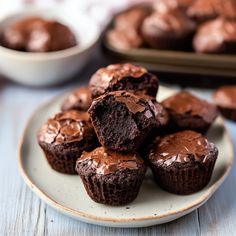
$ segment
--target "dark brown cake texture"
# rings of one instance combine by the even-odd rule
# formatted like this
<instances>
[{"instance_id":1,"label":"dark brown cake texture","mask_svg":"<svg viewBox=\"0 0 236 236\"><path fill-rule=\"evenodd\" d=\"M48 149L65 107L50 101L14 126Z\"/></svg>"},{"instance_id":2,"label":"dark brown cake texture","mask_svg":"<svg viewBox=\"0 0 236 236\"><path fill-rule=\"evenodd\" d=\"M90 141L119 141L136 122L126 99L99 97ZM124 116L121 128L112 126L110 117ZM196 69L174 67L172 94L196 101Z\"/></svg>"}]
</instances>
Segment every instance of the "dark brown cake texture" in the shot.
<instances>
[{"instance_id":1,"label":"dark brown cake texture","mask_svg":"<svg viewBox=\"0 0 236 236\"><path fill-rule=\"evenodd\" d=\"M92 76L90 80L89 85L93 98L100 96L107 92L122 90L124 90L135 93L141 92L147 95L155 97L159 86L159 82L156 76L148 72L145 68L137 66L130 64L114 64L100 69Z\"/></svg>"},{"instance_id":2,"label":"dark brown cake texture","mask_svg":"<svg viewBox=\"0 0 236 236\"><path fill-rule=\"evenodd\" d=\"M73 110L68 111L56 114L54 117L49 119L41 128L38 133L38 140L39 144L43 150L50 166L55 170L62 173L72 174L76 174L75 167L76 160L80 157L81 153L85 150L90 150L96 147L97 143L97 138L91 123L89 119L89 114L85 112L81 112Z\"/></svg>"},{"instance_id":3,"label":"dark brown cake texture","mask_svg":"<svg viewBox=\"0 0 236 236\"><path fill-rule=\"evenodd\" d=\"M142 26L141 32L145 42L151 47L157 49L178 50L189 50L191 47L191 40L196 27L195 23L190 19L181 11L177 9L171 9L162 13L156 12L144 19Z\"/></svg>"},{"instance_id":4,"label":"dark brown cake texture","mask_svg":"<svg viewBox=\"0 0 236 236\"><path fill-rule=\"evenodd\" d=\"M146 171L146 167L142 159L136 153L132 154L124 154L109 150L107 150L103 147L99 147L94 150L90 152L84 152L78 160L76 165L76 169L82 180L86 190L89 196L96 202L104 204L113 205L122 205L127 204L132 201L136 198L138 193Z\"/></svg>"},{"instance_id":5,"label":"dark brown cake texture","mask_svg":"<svg viewBox=\"0 0 236 236\"><path fill-rule=\"evenodd\" d=\"M210 21L209 21L201 25L198 29L193 41L193 46L196 52L203 53L213 53L223 54L221 53L231 54L236 53L236 21L228 20L227 19L222 17L219 17L214 20Z\"/></svg>"},{"instance_id":6,"label":"dark brown cake texture","mask_svg":"<svg viewBox=\"0 0 236 236\"><path fill-rule=\"evenodd\" d=\"M209 183L217 157L218 151L214 144L208 141L207 138L200 134L189 130L179 132L177 133L168 135L161 138L156 138L156 139L151 146L149 152L149 158L150 166L153 172L156 181L164 190L178 194L190 194L198 191L205 187Z\"/></svg>"},{"instance_id":7,"label":"dark brown cake texture","mask_svg":"<svg viewBox=\"0 0 236 236\"><path fill-rule=\"evenodd\" d=\"M129 152L133 152L138 149L142 142L151 130L152 128L156 127L157 123L156 116L157 118L157 112L155 107L151 101L146 100L131 93L124 91L114 91L116 92L111 92L97 98L93 102L89 110L90 117L100 143L104 146L110 149L118 151Z\"/></svg>"},{"instance_id":8,"label":"dark brown cake texture","mask_svg":"<svg viewBox=\"0 0 236 236\"><path fill-rule=\"evenodd\" d=\"M63 102L61 109L63 111L72 110L87 111L91 105L92 103L92 96L89 88L87 87L80 87L68 95L64 101Z\"/></svg>"},{"instance_id":9,"label":"dark brown cake texture","mask_svg":"<svg viewBox=\"0 0 236 236\"><path fill-rule=\"evenodd\" d=\"M190 93L186 91L182 91L164 100L162 104L169 114L169 131L172 132L188 129L196 131L204 134L209 129L211 125L214 121L218 114L217 108L212 104L195 96Z\"/></svg>"},{"instance_id":10,"label":"dark brown cake texture","mask_svg":"<svg viewBox=\"0 0 236 236\"><path fill-rule=\"evenodd\" d=\"M3 33L3 42L2 42L4 46L15 50L31 52L46 52L62 50L68 48L75 46L77 44L76 39L74 35L68 27L58 22L44 19L37 17L30 17L25 19L21 20L10 26L5 29Z\"/></svg>"},{"instance_id":11,"label":"dark brown cake texture","mask_svg":"<svg viewBox=\"0 0 236 236\"><path fill-rule=\"evenodd\" d=\"M216 104L220 111L223 116L233 121L236 121L236 87L235 85L233 86L224 86L220 88L215 92L213 97Z\"/></svg>"}]
</instances>

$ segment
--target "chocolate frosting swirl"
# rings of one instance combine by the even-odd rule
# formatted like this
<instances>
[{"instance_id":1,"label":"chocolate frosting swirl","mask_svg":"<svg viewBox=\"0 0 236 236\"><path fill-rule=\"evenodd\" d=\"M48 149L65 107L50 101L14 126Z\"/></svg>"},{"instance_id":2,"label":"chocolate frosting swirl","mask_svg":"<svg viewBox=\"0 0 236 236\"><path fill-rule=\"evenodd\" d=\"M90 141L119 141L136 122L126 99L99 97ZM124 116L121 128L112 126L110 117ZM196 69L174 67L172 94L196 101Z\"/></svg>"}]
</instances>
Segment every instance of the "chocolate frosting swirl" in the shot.
<instances>
[{"instance_id":1,"label":"chocolate frosting swirl","mask_svg":"<svg viewBox=\"0 0 236 236\"><path fill-rule=\"evenodd\" d=\"M92 167L96 168L96 173L99 174L105 175L109 174L114 173L119 170L126 169L134 170L139 168L139 165L143 165L144 163L143 161L138 154L125 154L113 151L106 149L103 147L99 147L94 150L90 152L83 152L80 158L78 159L77 164L79 165L84 162L88 160L87 164Z\"/></svg>"},{"instance_id":2,"label":"chocolate frosting swirl","mask_svg":"<svg viewBox=\"0 0 236 236\"><path fill-rule=\"evenodd\" d=\"M206 162L211 155L218 152L214 144L208 141L208 139L199 133L189 130L184 131L180 132L174 134L168 135L162 138L157 138L151 148L149 155L149 159L158 163L163 164L168 166L176 162L180 163L184 163L193 161L202 162Z\"/></svg>"},{"instance_id":3,"label":"chocolate frosting swirl","mask_svg":"<svg viewBox=\"0 0 236 236\"><path fill-rule=\"evenodd\" d=\"M217 111L216 107L212 104L211 104L204 100L198 98L194 96L191 93L184 91L176 94L166 99L162 102L162 105L169 111L178 114L189 114L193 116L199 116L203 118L206 121L210 123L215 119L217 115Z\"/></svg>"},{"instance_id":4,"label":"chocolate frosting swirl","mask_svg":"<svg viewBox=\"0 0 236 236\"><path fill-rule=\"evenodd\" d=\"M91 139L95 137L94 131L89 119L89 114L86 112L81 112L73 110L56 114L54 118L50 118L41 128L38 134L39 141L51 144L55 144L55 145L80 141L85 138L87 139Z\"/></svg>"}]
</instances>

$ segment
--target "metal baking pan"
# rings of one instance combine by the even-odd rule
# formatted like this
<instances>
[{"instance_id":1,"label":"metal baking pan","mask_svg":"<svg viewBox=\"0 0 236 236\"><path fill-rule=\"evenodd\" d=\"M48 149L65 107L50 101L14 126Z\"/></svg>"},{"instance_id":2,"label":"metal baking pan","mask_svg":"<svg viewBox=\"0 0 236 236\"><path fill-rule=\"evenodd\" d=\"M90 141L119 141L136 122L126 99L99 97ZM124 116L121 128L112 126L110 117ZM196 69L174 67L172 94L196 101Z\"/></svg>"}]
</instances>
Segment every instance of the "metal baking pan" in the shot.
<instances>
[{"instance_id":1,"label":"metal baking pan","mask_svg":"<svg viewBox=\"0 0 236 236\"><path fill-rule=\"evenodd\" d=\"M106 33L113 25L114 20L117 15L129 10L133 7L137 7L138 6L133 6L124 11L117 13L108 25L103 33L102 41L105 48L108 53L110 53L118 59L124 61L135 62L138 64L146 66L149 69L154 71L167 72L180 73L201 75L220 76L230 77L236 79L236 55L204 54L199 54L194 52L172 51L151 49L149 48L139 48L135 49L123 50L113 47L106 39Z\"/></svg>"}]
</instances>

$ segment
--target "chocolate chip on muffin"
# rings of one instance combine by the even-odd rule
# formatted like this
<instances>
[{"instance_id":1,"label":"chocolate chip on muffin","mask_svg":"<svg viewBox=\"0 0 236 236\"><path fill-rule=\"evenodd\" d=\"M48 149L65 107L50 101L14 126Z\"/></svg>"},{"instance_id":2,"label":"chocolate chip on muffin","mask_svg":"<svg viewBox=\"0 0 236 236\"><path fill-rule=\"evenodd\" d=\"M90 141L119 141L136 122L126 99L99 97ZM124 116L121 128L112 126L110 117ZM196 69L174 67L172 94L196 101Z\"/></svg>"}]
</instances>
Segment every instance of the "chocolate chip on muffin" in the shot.
<instances>
[{"instance_id":1,"label":"chocolate chip on muffin","mask_svg":"<svg viewBox=\"0 0 236 236\"><path fill-rule=\"evenodd\" d=\"M109 205L121 205L128 204L136 198L138 193L146 171L146 167L143 161L137 153L131 154L125 154L105 149L104 147L99 147L94 150L90 152L83 152L81 156L78 160L76 165L76 169L82 180L86 190L89 196L96 202Z\"/></svg>"},{"instance_id":2,"label":"chocolate chip on muffin","mask_svg":"<svg viewBox=\"0 0 236 236\"><path fill-rule=\"evenodd\" d=\"M155 97L158 89L159 84L158 80L156 76L148 72L145 68L129 64L114 64L100 69L91 77L89 85L93 98L97 97L107 92L122 90L124 90L135 93L141 92L147 95Z\"/></svg>"},{"instance_id":3,"label":"chocolate chip on muffin","mask_svg":"<svg viewBox=\"0 0 236 236\"><path fill-rule=\"evenodd\" d=\"M202 53L223 54L223 53L227 54L231 54L236 52L236 21L231 21L226 19L222 17L220 17L214 20L210 21L209 21L201 25L198 29L193 41L193 46L196 52Z\"/></svg>"},{"instance_id":4,"label":"chocolate chip on muffin","mask_svg":"<svg viewBox=\"0 0 236 236\"><path fill-rule=\"evenodd\" d=\"M187 91L183 91L176 94L164 100L162 104L169 114L169 123L168 125L171 132L188 129L196 131L196 132L205 133L209 128L217 116L218 112L215 106L204 100L198 98Z\"/></svg>"},{"instance_id":5,"label":"chocolate chip on muffin","mask_svg":"<svg viewBox=\"0 0 236 236\"><path fill-rule=\"evenodd\" d=\"M49 119L41 128L38 133L38 140L39 144L43 150L48 161L52 168L57 171L63 173L72 174L76 174L75 167L76 160L80 157L81 153L85 150L91 150L97 146L97 138L91 123L89 119L89 114L85 112L81 112L73 110L68 111L56 114L54 117Z\"/></svg>"},{"instance_id":6,"label":"chocolate chip on muffin","mask_svg":"<svg viewBox=\"0 0 236 236\"><path fill-rule=\"evenodd\" d=\"M63 111L72 110L87 111L91 105L92 103L92 96L90 91L88 87L80 87L67 96L65 100L63 102L61 109Z\"/></svg>"},{"instance_id":7,"label":"chocolate chip on muffin","mask_svg":"<svg viewBox=\"0 0 236 236\"><path fill-rule=\"evenodd\" d=\"M170 50L189 50L191 47L191 40L196 26L194 22L190 19L182 12L176 9L172 9L162 13L155 12L144 20L142 25L141 32L145 42L152 48Z\"/></svg>"},{"instance_id":8,"label":"chocolate chip on muffin","mask_svg":"<svg viewBox=\"0 0 236 236\"><path fill-rule=\"evenodd\" d=\"M149 101L148 101L133 94L125 91L114 91L116 92L111 92L97 98L93 102L89 110L90 117L96 133L101 144L106 147L113 150L120 151L129 152L133 152L138 149L144 139L152 128L156 127L156 114L155 107L150 105Z\"/></svg>"},{"instance_id":9,"label":"chocolate chip on muffin","mask_svg":"<svg viewBox=\"0 0 236 236\"><path fill-rule=\"evenodd\" d=\"M208 139L199 133L189 130L184 131L158 138L153 142L148 153L150 165L156 181L161 187L167 191L178 194L190 194L198 191L205 187L209 183L217 157L218 151L215 145L207 140Z\"/></svg>"},{"instance_id":10,"label":"chocolate chip on muffin","mask_svg":"<svg viewBox=\"0 0 236 236\"><path fill-rule=\"evenodd\" d=\"M31 52L46 52L62 50L68 48L75 46L77 44L76 39L74 35L68 27L56 21L48 20L37 17L31 17L19 21L12 25L4 29L2 39L3 37L3 46L16 50Z\"/></svg>"},{"instance_id":11,"label":"chocolate chip on muffin","mask_svg":"<svg viewBox=\"0 0 236 236\"><path fill-rule=\"evenodd\" d=\"M224 86L220 88L214 93L213 99L214 98L215 103L223 116L233 121L236 121L236 86Z\"/></svg>"}]
</instances>

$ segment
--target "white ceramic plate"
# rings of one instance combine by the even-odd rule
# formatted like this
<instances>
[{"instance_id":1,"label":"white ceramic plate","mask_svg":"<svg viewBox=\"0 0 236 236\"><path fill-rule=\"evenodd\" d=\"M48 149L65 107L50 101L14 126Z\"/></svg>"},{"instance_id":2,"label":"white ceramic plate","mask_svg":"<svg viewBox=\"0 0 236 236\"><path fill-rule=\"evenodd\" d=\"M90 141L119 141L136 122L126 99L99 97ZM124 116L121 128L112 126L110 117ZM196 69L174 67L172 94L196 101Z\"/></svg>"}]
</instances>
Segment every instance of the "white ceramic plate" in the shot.
<instances>
[{"instance_id":1,"label":"white ceramic plate","mask_svg":"<svg viewBox=\"0 0 236 236\"><path fill-rule=\"evenodd\" d=\"M148 172L142 186L139 194L136 200L126 206L118 207L113 207L107 206L93 202L88 196L84 188L79 176L72 176L58 173L50 168L36 140L36 132L48 117L59 111L60 105L64 96L61 96L38 109L31 118L24 133L20 147L19 163L23 178L29 187L43 200L51 206L65 214L85 222L106 226L119 227L141 227L159 224L171 221L189 213L197 208L207 201L222 183L228 174L231 168L233 160L233 148L231 140L224 126L222 118L218 118L208 134L209 139L215 143L219 149L219 154L211 181L204 189L194 194L184 196L180 196L163 191L154 183L151 173ZM171 95L174 91L161 87L159 93L161 98Z\"/></svg>"}]
</instances>

